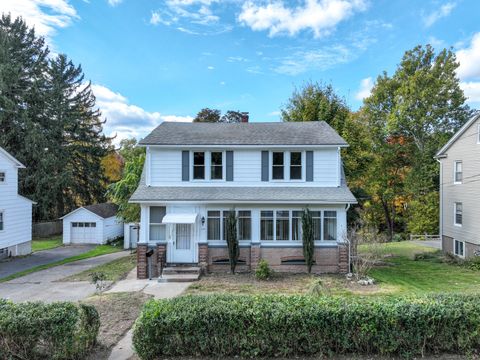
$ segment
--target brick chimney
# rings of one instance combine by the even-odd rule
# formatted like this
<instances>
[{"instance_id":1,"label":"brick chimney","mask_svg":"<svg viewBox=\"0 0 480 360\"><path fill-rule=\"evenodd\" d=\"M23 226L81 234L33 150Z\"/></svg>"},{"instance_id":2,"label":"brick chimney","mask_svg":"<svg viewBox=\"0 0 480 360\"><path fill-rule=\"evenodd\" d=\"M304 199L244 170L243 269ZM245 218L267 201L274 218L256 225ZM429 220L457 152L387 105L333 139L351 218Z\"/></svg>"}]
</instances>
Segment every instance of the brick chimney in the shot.
<instances>
[{"instance_id":1,"label":"brick chimney","mask_svg":"<svg viewBox=\"0 0 480 360\"><path fill-rule=\"evenodd\" d=\"M249 121L249 112L242 112L241 115L242 115L241 122L244 123L248 123Z\"/></svg>"}]
</instances>

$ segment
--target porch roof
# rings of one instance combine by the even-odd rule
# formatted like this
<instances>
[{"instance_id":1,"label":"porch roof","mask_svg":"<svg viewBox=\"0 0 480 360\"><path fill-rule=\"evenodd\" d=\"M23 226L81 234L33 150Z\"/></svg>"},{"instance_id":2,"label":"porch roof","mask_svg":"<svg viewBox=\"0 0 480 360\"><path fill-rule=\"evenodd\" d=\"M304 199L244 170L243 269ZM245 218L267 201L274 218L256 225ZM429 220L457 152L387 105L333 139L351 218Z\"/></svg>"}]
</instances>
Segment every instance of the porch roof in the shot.
<instances>
[{"instance_id":1,"label":"porch roof","mask_svg":"<svg viewBox=\"0 0 480 360\"><path fill-rule=\"evenodd\" d=\"M357 201L347 186L333 187L235 187L220 186L210 187L172 186L150 187L142 184L137 189L130 199L130 202L147 202L151 201L180 202L221 202L225 203L232 202L255 203L279 203L283 202L307 204L312 203L335 204L342 203L356 203Z\"/></svg>"}]
</instances>

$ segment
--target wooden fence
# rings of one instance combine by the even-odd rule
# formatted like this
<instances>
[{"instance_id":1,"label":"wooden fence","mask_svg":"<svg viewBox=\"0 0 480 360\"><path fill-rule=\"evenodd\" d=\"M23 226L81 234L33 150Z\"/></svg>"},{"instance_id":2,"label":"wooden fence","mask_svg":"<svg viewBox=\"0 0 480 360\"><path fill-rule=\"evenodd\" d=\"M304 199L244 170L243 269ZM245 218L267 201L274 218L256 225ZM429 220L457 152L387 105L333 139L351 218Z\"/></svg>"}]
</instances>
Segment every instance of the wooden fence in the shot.
<instances>
[{"instance_id":1,"label":"wooden fence","mask_svg":"<svg viewBox=\"0 0 480 360\"><path fill-rule=\"evenodd\" d=\"M34 223L32 227L32 234L34 238L48 237L56 235L61 235L63 232L63 223L60 219L59 221L44 222L38 223Z\"/></svg>"},{"instance_id":2,"label":"wooden fence","mask_svg":"<svg viewBox=\"0 0 480 360\"><path fill-rule=\"evenodd\" d=\"M429 240L433 241L435 240L439 241L440 239L440 235L427 235L429 234L417 235L411 234L410 236L410 240L413 241L413 240L422 241Z\"/></svg>"}]
</instances>

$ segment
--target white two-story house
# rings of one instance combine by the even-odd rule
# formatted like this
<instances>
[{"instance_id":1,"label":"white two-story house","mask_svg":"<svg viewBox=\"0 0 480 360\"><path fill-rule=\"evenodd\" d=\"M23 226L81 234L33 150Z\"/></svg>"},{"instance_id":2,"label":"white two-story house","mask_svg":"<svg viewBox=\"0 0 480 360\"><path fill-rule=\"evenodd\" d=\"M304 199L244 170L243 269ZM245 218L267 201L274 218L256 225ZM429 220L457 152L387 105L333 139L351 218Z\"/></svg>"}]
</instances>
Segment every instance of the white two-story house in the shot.
<instances>
[{"instance_id":1,"label":"white two-story house","mask_svg":"<svg viewBox=\"0 0 480 360\"><path fill-rule=\"evenodd\" d=\"M454 254L462 258L468 258L474 256L480 256L480 223L479 219L480 209L480 115L476 115L469 120L447 143L437 154L436 158L440 163L440 233L442 240L442 247L444 251Z\"/></svg>"},{"instance_id":2,"label":"white two-story house","mask_svg":"<svg viewBox=\"0 0 480 360\"><path fill-rule=\"evenodd\" d=\"M312 212L315 230L315 259L314 272L346 272L348 267L347 247L344 242L347 227L346 211L356 200L345 184L340 150L348 144L326 122L282 123L184 123L164 122L139 143L146 148L146 160L141 182L130 201L141 205L141 220L138 256L138 277L145 277L145 252L149 247L155 251L155 259L164 255L168 264L199 264L211 271L228 267L225 225L229 211L235 211L238 219L237 228L240 247L239 265L246 269L254 269L260 259L266 259L272 268L278 271L305 271L302 246L301 211L307 207Z\"/></svg>"},{"instance_id":3,"label":"white two-story house","mask_svg":"<svg viewBox=\"0 0 480 360\"><path fill-rule=\"evenodd\" d=\"M25 255L31 253L32 227L32 201L19 195L18 192L18 170L26 167L0 146L0 258L11 256Z\"/></svg>"}]
</instances>

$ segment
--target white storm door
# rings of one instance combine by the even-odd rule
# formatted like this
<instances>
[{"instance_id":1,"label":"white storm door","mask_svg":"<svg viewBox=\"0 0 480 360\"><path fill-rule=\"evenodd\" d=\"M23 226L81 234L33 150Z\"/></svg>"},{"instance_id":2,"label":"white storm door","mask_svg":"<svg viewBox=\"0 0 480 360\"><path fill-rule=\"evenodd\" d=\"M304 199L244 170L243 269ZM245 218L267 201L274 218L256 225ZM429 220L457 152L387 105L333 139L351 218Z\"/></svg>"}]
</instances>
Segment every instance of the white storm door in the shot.
<instances>
[{"instance_id":1,"label":"white storm door","mask_svg":"<svg viewBox=\"0 0 480 360\"><path fill-rule=\"evenodd\" d=\"M172 262L181 263L190 263L194 262L193 258L194 252L192 237L192 224L175 224L175 239L173 243L173 257Z\"/></svg>"}]
</instances>

